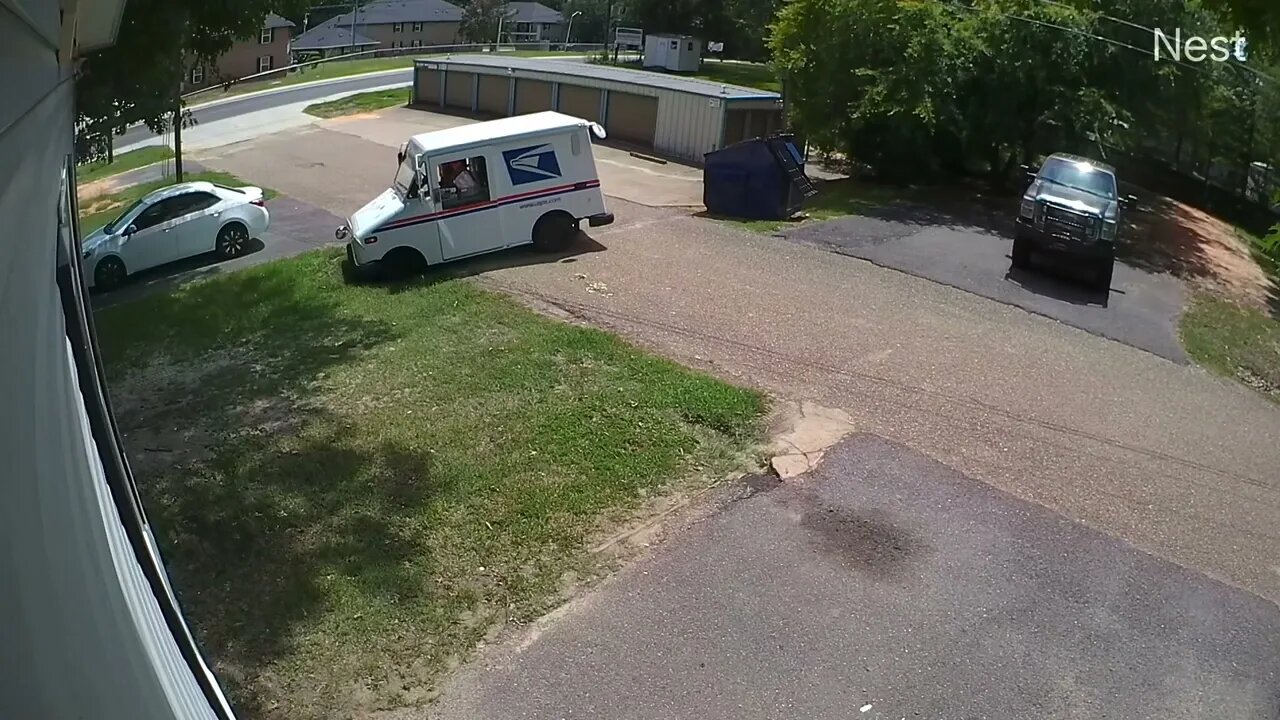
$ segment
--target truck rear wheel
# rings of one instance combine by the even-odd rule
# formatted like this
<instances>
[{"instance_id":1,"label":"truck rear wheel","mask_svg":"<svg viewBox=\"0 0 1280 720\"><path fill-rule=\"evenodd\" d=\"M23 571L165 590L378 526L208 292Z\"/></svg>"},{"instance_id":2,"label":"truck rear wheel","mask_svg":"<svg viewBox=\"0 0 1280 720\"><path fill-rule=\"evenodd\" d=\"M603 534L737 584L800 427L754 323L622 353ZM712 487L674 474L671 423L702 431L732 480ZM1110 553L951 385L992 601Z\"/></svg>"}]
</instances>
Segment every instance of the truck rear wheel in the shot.
<instances>
[{"instance_id":1,"label":"truck rear wheel","mask_svg":"<svg viewBox=\"0 0 1280 720\"><path fill-rule=\"evenodd\" d=\"M535 223L532 236L533 245L538 250L544 252L559 252L567 248L572 242L578 230L578 221L568 214L562 211L555 211L544 215Z\"/></svg>"}]
</instances>

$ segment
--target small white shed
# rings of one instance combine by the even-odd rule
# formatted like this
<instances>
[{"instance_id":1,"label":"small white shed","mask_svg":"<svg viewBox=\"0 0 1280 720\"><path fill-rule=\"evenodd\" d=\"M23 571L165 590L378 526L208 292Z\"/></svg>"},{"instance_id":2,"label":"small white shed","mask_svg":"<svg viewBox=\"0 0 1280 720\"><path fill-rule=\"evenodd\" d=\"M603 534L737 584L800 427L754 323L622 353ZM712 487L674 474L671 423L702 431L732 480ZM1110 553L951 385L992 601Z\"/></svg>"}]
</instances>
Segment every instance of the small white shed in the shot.
<instances>
[{"instance_id":1,"label":"small white shed","mask_svg":"<svg viewBox=\"0 0 1280 720\"><path fill-rule=\"evenodd\" d=\"M696 72L700 66L701 42L693 36L659 34L646 36L643 64L647 68L660 68L675 72Z\"/></svg>"}]
</instances>

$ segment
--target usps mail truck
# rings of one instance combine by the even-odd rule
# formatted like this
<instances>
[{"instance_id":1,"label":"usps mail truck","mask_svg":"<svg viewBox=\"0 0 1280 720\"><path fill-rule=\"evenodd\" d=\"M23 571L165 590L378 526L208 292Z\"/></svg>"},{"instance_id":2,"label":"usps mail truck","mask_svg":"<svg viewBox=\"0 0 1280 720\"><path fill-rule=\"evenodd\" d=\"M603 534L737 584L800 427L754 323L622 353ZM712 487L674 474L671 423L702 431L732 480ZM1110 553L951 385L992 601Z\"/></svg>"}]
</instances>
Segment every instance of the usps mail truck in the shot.
<instances>
[{"instance_id":1,"label":"usps mail truck","mask_svg":"<svg viewBox=\"0 0 1280 720\"><path fill-rule=\"evenodd\" d=\"M584 219L592 227L610 224L614 217L606 208L592 153L592 135L603 139L605 132L598 124L555 112L542 112L461 126L414 136L398 152L398 167L391 187L348 218L335 235L346 242L350 261L363 272L375 267L395 271L437 264L525 244L553 253L569 246Z\"/></svg>"}]
</instances>

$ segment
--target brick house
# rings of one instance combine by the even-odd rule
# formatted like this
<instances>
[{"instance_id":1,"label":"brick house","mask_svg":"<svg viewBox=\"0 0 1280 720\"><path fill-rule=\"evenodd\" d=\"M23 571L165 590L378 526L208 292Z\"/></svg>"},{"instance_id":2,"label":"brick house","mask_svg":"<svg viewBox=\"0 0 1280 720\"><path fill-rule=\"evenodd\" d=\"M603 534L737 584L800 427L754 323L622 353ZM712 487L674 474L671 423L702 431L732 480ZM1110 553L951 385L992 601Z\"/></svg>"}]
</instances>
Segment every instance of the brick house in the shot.
<instances>
[{"instance_id":1,"label":"brick house","mask_svg":"<svg viewBox=\"0 0 1280 720\"><path fill-rule=\"evenodd\" d=\"M235 41L231 48L219 58L213 66L193 65L188 71L184 88L188 91L201 89L209 86L290 65L290 45L294 23L275 14L269 14L258 36Z\"/></svg>"},{"instance_id":2,"label":"brick house","mask_svg":"<svg viewBox=\"0 0 1280 720\"><path fill-rule=\"evenodd\" d=\"M334 17L302 33L295 38L292 47L295 58L305 57L325 57L372 49L384 50L460 43L459 28L463 13L462 9L443 0L377 0L350 12Z\"/></svg>"},{"instance_id":3,"label":"brick house","mask_svg":"<svg viewBox=\"0 0 1280 720\"><path fill-rule=\"evenodd\" d=\"M510 2L506 4L507 13L503 28L503 41L513 43L536 42L548 41L554 43L565 42L565 19L560 12L537 2Z\"/></svg>"}]
</instances>

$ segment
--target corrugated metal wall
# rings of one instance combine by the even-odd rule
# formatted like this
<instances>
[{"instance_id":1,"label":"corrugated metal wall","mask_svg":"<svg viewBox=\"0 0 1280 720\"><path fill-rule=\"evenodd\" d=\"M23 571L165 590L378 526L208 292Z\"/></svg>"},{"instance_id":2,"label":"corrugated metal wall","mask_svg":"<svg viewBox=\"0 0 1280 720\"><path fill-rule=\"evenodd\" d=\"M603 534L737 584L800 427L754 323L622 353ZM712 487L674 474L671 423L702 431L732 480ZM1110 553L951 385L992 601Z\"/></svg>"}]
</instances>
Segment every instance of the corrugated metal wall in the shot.
<instances>
[{"instance_id":1,"label":"corrugated metal wall","mask_svg":"<svg viewBox=\"0 0 1280 720\"><path fill-rule=\"evenodd\" d=\"M475 74L469 72L447 71L445 79L446 86L445 103L447 107L468 112L472 112L472 104Z\"/></svg>"},{"instance_id":2,"label":"corrugated metal wall","mask_svg":"<svg viewBox=\"0 0 1280 720\"><path fill-rule=\"evenodd\" d=\"M524 114L554 109L553 100L553 83L541 80L521 78L517 80L515 106L515 114Z\"/></svg>"},{"instance_id":3,"label":"corrugated metal wall","mask_svg":"<svg viewBox=\"0 0 1280 720\"><path fill-rule=\"evenodd\" d=\"M497 116L506 116L508 112L508 101L510 96L511 80L510 76L480 74L477 95L477 111L483 114Z\"/></svg>"},{"instance_id":4,"label":"corrugated metal wall","mask_svg":"<svg viewBox=\"0 0 1280 720\"><path fill-rule=\"evenodd\" d=\"M659 96L659 104L654 142L655 151L674 157L698 163L702 163L704 154L719 148L724 101L720 99L672 91L662 91Z\"/></svg>"}]
</instances>

